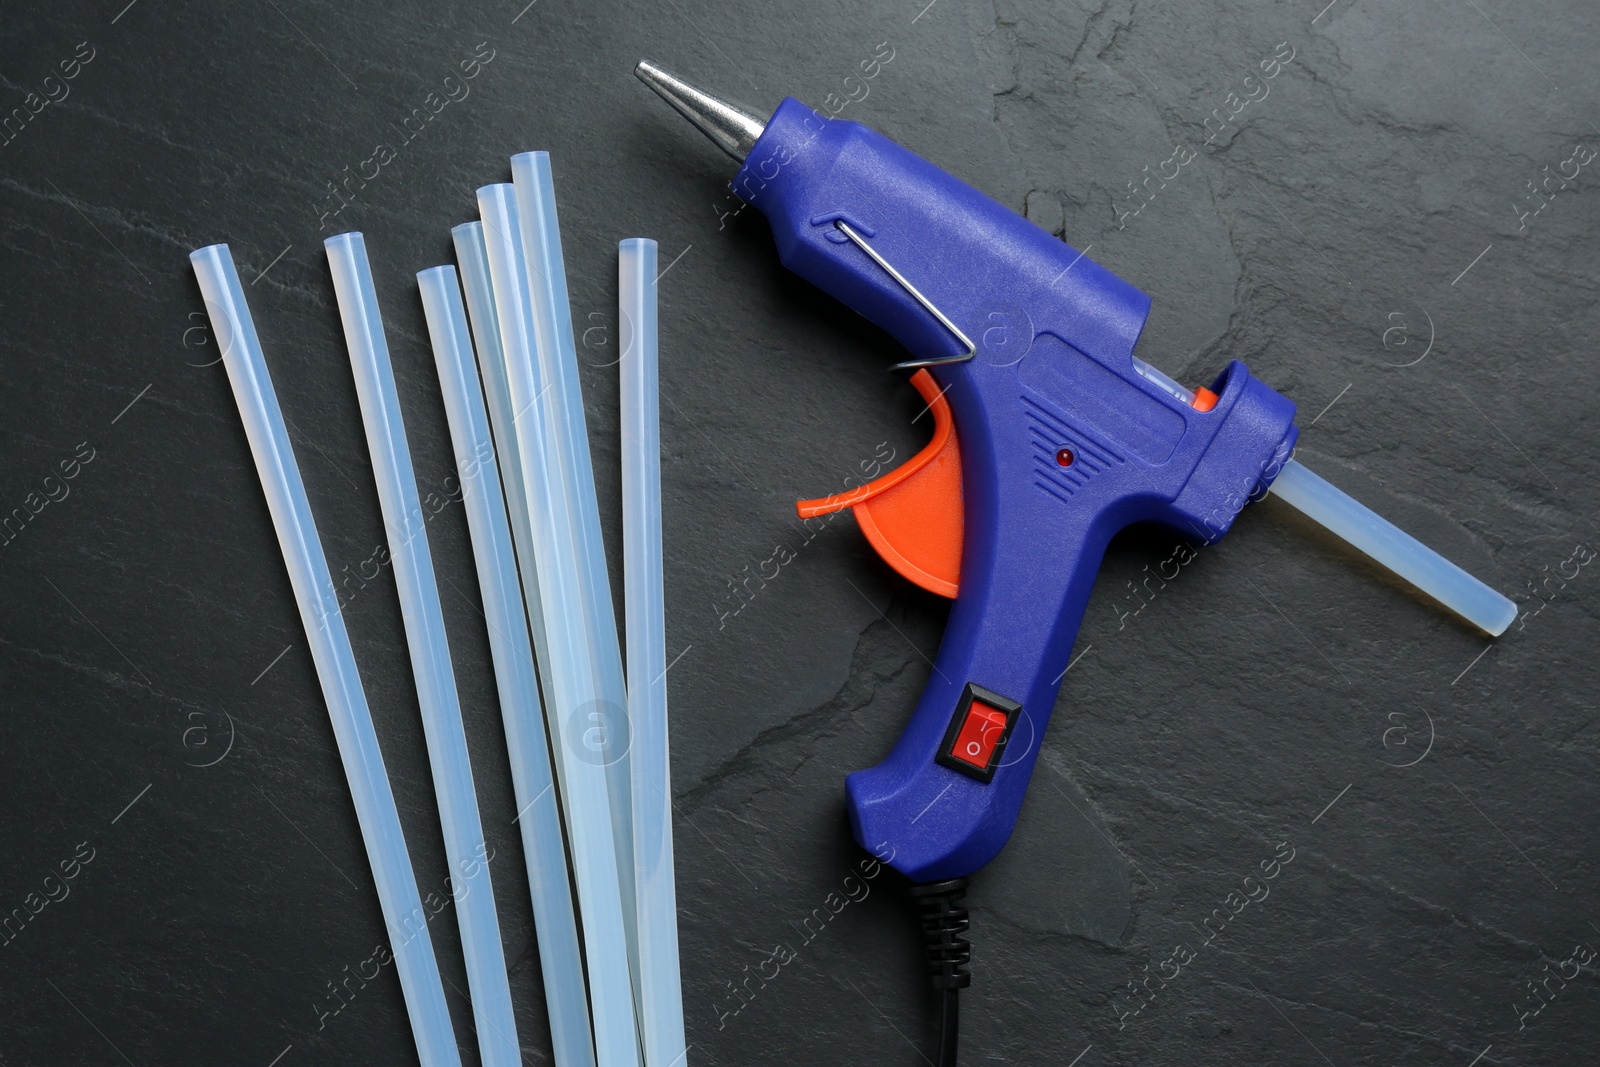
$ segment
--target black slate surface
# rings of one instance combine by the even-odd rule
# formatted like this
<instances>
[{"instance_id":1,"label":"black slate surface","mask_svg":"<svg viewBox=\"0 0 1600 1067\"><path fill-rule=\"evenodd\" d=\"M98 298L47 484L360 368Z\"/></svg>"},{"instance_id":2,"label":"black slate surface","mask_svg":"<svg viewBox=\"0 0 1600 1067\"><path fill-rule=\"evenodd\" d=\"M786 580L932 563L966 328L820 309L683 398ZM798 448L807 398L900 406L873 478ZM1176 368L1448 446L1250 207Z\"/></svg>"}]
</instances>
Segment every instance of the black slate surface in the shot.
<instances>
[{"instance_id":1,"label":"black slate surface","mask_svg":"<svg viewBox=\"0 0 1600 1067\"><path fill-rule=\"evenodd\" d=\"M1059 233L1156 299L1140 355L1193 384L1236 356L1301 405L1302 459L1520 601L1522 620L1491 644L1267 501L1181 567L1172 533L1135 529L1111 547L1015 839L974 885L975 982L964 1003L964 1062L1098 1064L1567 1064L1591 1061L1597 1036L1594 767L1596 280L1594 167L1551 181L1600 144L1595 12L1571 0L1146 4L1043 3L581 4L568 0L340 5L106 0L0 10L0 244L0 514L19 516L0 544L0 914L0 1063L407 1063L415 1056L391 971L340 1006L329 990L385 939L347 790L271 526L186 253L225 240L238 259L334 571L366 561L384 536L320 239L356 227L368 236L422 488L442 486L454 464L411 275L451 256L447 233L516 150L552 151L609 549L619 546L614 241L640 233L660 240L668 623L683 976L691 1063L923 1063L935 1028L901 884L881 874L834 916L826 904L859 862L844 822L841 778L887 751L924 681L946 609L880 565L846 517L807 538L790 503L838 489L864 459L921 445L914 394L882 369L898 355L888 340L778 267L764 223L725 194L728 162L630 77L641 55L762 108L789 93L872 125ZM430 525L467 715L526 1061L549 1060L536 946L463 512L447 506ZM383 578L346 610L424 892L446 873L394 590ZM458 939L448 917L433 924L466 1062L475 1062ZM468 93L408 133L404 123L474 51L486 55ZM372 161L381 142L393 153L336 215L330 185ZM782 544L796 557L745 601L732 591ZM795 956L745 1002L732 991L782 944ZM1176 171L1135 215L1129 184ZM848 80L882 45L894 53L870 81Z\"/></svg>"}]
</instances>

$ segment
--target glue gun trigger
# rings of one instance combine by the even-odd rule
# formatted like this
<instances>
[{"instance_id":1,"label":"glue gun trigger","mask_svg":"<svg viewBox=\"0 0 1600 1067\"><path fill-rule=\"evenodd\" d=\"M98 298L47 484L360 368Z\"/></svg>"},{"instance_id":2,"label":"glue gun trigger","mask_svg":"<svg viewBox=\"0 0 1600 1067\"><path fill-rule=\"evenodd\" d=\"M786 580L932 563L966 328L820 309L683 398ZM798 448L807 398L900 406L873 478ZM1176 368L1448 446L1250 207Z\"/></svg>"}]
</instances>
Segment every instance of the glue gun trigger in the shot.
<instances>
[{"instance_id":1,"label":"glue gun trigger","mask_svg":"<svg viewBox=\"0 0 1600 1067\"><path fill-rule=\"evenodd\" d=\"M796 502L797 515L804 519L830 514L849 507L875 551L900 574L930 592L953 599L957 595L963 537L963 500L959 448L950 405L931 373L924 368L909 378L934 416L934 433L928 444L903 465L860 487L827 497Z\"/></svg>"}]
</instances>

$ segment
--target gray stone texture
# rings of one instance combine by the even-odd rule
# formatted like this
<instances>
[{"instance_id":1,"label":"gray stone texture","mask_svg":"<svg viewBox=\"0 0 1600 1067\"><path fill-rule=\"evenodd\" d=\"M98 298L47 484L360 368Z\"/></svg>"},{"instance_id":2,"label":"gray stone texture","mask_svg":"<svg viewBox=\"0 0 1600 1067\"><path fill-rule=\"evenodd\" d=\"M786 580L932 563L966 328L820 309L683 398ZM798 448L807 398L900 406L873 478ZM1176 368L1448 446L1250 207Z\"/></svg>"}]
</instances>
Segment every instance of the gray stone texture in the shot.
<instances>
[{"instance_id":1,"label":"gray stone texture","mask_svg":"<svg viewBox=\"0 0 1600 1067\"><path fill-rule=\"evenodd\" d=\"M833 913L860 858L845 825L842 778L888 751L926 678L947 609L879 563L848 517L804 531L791 502L835 491L885 444L906 458L927 432L887 337L780 268L763 220L727 196L728 161L630 77L641 56L762 109L791 94L873 126L1069 240L1155 298L1141 356L1193 385L1237 357L1301 406L1302 460L1518 600L1524 619L1492 644L1268 500L1172 574L1175 533L1133 529L1110 548L1014 840L973 885L974 984L963 1000L964 1063L1561 1065L1585 1062L1600 1034L1596 971L1574 946L1600 944L1594 893L1596 568L1574 546L1595 544L1597 202L1591 165L1545 203L1531 189L1600 138L1593 6L1569 0L1166 4L1027 0L787 4L506 2L217 4L115 1L7 7L0 17L0 102L16 116L0 149L0 513L27 515L0 548L0 912L21 911L0 952L0 1063L408 1063L415 1056L393 970L334 999L385 936L347 789L269 518L186 253L225 240L238 260L334 572L358 569L385 537L320 239L347 228L367 234L423 494L443 488L454 463L412 275L452 257L448 233L517 150L552 151L604 524L621 596L614 242L644 234L662 245L662 428L674 793L685 1003L692 1064L920 1063L932 1054L935 1020L902 882L882 873ZM464 515L451 503L430 524L490 844L525 1059L549 1062L537 947ZM442 890L446 872L397 602L386 571L346 611L424 893ZM432 924L467 1062L475 1062L458 938L448 909ZM480 41L494 49L460 99L429 109ZM781 946L794 953L775 978L732 992ZM782 546L794 554L775 578L741 584ZM869 82L852 79L882 41L894 55Z\"/></svg>"}]
</instances>

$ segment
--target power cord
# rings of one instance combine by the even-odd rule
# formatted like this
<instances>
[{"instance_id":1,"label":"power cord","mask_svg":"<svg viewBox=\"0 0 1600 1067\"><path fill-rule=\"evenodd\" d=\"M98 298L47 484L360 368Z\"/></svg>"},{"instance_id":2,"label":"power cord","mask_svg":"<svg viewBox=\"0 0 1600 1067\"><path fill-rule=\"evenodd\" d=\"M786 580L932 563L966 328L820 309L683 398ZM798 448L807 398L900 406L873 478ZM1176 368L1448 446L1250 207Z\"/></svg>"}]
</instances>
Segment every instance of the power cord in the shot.
<instances>
[{"instance_id":1,"label":"power cord","mask_svg":"<svg viewBox=\"0 0 1600 1067\"><path fill-rule=\"evenodd\" d=\"M924 949L931 981L940 998L940 1031L937 1067L956 1067L959 1031L958 990L971 985L971 976L967 970L972 948L965 935L970 925L968 909L960 903L969 885L968 879L962 877L937 882L914 885L909 887L919 911L924 937Z\"/></svg>"}]
</instances>

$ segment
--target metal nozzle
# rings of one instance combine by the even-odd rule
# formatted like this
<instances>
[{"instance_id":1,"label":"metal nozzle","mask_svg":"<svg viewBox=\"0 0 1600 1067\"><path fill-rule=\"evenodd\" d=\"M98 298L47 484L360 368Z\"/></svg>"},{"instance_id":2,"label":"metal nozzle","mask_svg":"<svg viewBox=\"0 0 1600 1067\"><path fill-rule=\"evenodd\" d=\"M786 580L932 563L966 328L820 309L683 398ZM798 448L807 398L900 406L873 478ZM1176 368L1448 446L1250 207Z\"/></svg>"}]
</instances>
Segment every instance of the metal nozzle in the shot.
<instances>
[{"instance_id":1,"label":"metal nozzle","mask_svg":"<svg viewBox=\"0 0 1600 1067\"><path fill-rule=\"evenodd\" d=\"M699 89L649 61L640 61L635 69L636 76L704 133L741 165L764 130L766 122L743 107Z\"/></svg>"}]
</instances>

